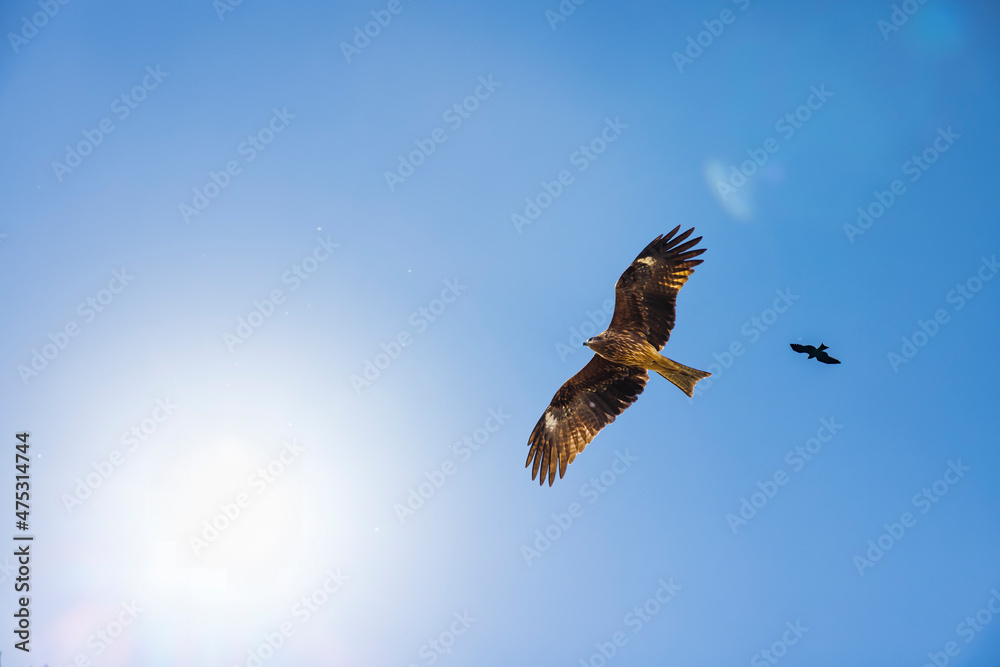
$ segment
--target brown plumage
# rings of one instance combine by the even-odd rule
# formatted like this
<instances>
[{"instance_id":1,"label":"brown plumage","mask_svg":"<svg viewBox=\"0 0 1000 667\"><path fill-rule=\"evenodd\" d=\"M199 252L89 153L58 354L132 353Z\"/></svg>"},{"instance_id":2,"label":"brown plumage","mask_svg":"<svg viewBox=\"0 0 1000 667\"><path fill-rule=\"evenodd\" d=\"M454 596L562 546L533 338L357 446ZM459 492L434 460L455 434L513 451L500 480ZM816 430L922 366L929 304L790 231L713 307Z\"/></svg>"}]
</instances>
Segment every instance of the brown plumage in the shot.
<instances>
[{"instance_id":1,"label":"brown plumage","mask_svg":"<svg viewBox=\"0 0 1000 667\"><path fill-rule=\"evenodd\" d=\"M691 397L696 382L711 374L684 366L659 354L669 337L674 324L676 295L702 259L695 259L704 249L691 250L702 237L683 242L694 232L693 228L677 236L679 226L665 236L658 236L645 248L625 271L616 284L614 313L608 329L584 343L596 353L589 363L558 390L529 437L529 452L525 467L532 466L532 480L541 473L539 483L543 484L547 476L551 487L557 471L562 479L567 467L601 430L637 399L648 379L647 369L656 371Z\"/></svg>"}]
</instances>

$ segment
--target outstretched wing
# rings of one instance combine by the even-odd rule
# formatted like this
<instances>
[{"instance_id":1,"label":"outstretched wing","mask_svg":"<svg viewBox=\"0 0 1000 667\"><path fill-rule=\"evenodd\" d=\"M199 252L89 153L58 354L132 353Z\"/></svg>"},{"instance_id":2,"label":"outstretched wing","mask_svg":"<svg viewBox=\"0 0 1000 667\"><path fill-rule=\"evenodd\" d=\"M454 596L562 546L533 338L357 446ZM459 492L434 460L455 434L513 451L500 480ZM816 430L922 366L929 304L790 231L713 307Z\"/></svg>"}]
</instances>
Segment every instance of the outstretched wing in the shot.
<instances>
[{"instance_id":1,"label":"outstretched wing","mask_svg":"<svg viewBox=\"0 0 1000 667\"><path fill-rule=\"evenodd\" d=\"M816 349L815 347L807 345L795 344L790 344L790 346L795 352L802 353L809 353L815 351Z\"/></svg>"},{"instance_id":2,"label":"outstretched wing","mask_svg":"<svg viewBox=\"0 0 1000 667\"><path fill-rule=\"evenodd\" d=\"M704 260L693 259L703 253L704 249L691 250L703 237L682 243L694 231L693 227L676 237L679 226L665 236L659 236L646 247L620 277L616 285L615 307L609 330L637 332L658 350L662 349L669 337L675 321L675 303L677 294L697 265Z\"/></svg>"},{"instance_id":3,"label":"outstretched wing","mask_svg":"<svg viewBox=\"0 0 1000 667\"><path fill-rule=\"evenodd\" d=\"M824 363L829 364L840 364L840 361L832 357L824 351L819 351L816 356L817 360Z\"/></svg>"},{"instance_id":4,"label":"outstretched wing","mask_svg":"<svg viewBox=\"0 0 1000 667\"><path fill-rule=\"evenodd\" d=\"M587 365L565 383L556 393L533 430L527 442L530 448L525 467L532 464L532 480L541 472L539 483L543 485L547 474L550 487L558 470L560 479L564 476L567 465L593 440L597 433L636 400L648 380L648 373L642 368L620 365L595 355Z\"/></svg>"}]
</instances>

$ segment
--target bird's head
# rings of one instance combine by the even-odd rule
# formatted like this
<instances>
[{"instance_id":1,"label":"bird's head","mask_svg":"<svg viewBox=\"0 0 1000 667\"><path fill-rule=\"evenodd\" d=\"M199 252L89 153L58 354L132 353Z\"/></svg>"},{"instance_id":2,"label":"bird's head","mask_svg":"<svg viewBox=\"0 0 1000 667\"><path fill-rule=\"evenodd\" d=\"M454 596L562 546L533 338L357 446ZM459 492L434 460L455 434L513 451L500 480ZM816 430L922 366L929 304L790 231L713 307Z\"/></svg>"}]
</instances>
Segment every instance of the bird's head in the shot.
<instances>
[{"instance_id":1,"label":"bird's head","mask_svg":"<svg viewBox=\"0 0 1000 667\"><path fill-rule=\"evenodd\" d=\"M827 347L826 345L821 343L821 344L818 349L818 350L822 351L823 350L828 349L828 345Z\"/></svg>"},{"instance_id":2,"label":"bird's head","mask_svg":"<svg viewBox=\"0 0 1000 667\"><path fill-rule=\"evenodd\" d=\"M582 344L596 351L595 345L599 346L604 340L605 333L601 333L588 339Z\"/></svg>"}]
</instances>

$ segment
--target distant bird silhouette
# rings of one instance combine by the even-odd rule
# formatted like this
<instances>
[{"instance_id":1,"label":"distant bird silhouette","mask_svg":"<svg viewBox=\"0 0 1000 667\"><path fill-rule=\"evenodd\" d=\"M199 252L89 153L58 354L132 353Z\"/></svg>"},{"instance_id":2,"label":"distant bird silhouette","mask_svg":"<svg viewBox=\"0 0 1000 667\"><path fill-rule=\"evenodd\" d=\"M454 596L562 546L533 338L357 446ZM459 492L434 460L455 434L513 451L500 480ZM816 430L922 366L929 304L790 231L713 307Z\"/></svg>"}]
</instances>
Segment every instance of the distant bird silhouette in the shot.
<instances>
[{"instance_id":1,"label":"distant bird silhouette","mask_svg":"<svg viewBox=\"0 0 1000 667\"><path fill-rule=\"evenodd\" d=\"M790 346L795 352L802 353L808 353L808 359L815 358L822 363L831 364L840 364L840 361L828 355L824 350L829 349L825 344L821 344L819 348L809 345L801 345L792 343Z\"/></svg>"}]
</instances>

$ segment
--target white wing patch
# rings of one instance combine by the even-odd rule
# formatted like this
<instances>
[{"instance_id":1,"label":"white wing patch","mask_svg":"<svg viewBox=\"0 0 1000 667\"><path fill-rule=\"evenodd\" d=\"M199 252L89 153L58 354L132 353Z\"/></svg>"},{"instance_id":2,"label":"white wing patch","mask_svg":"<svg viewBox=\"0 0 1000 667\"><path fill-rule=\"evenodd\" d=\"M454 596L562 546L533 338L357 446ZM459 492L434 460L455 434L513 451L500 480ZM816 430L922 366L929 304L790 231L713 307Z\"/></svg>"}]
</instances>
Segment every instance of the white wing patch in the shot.
<instances>
[{"instance_id":1,"label":"white wing patch","mask_svg":"<svg viewBox=\"0 0 1000 667\"><path fill-rule=\"evenodd\" d=\"M644 257L637 260L635 260L639 263L651 266L655 265L658 261L652 257Z\"/></svg>"},{"instance_id":2,"label":"white wing patch","mask_svg":"<svg viewBox=\"0 0 1000 667\"><path fill-rule=\"evenodd\" d=\"M547 410L545 413L545 423L546 429L550 431L554 431L558 425L558 421L552 413L552 412Z\"/></svg>"}]
</instances>

